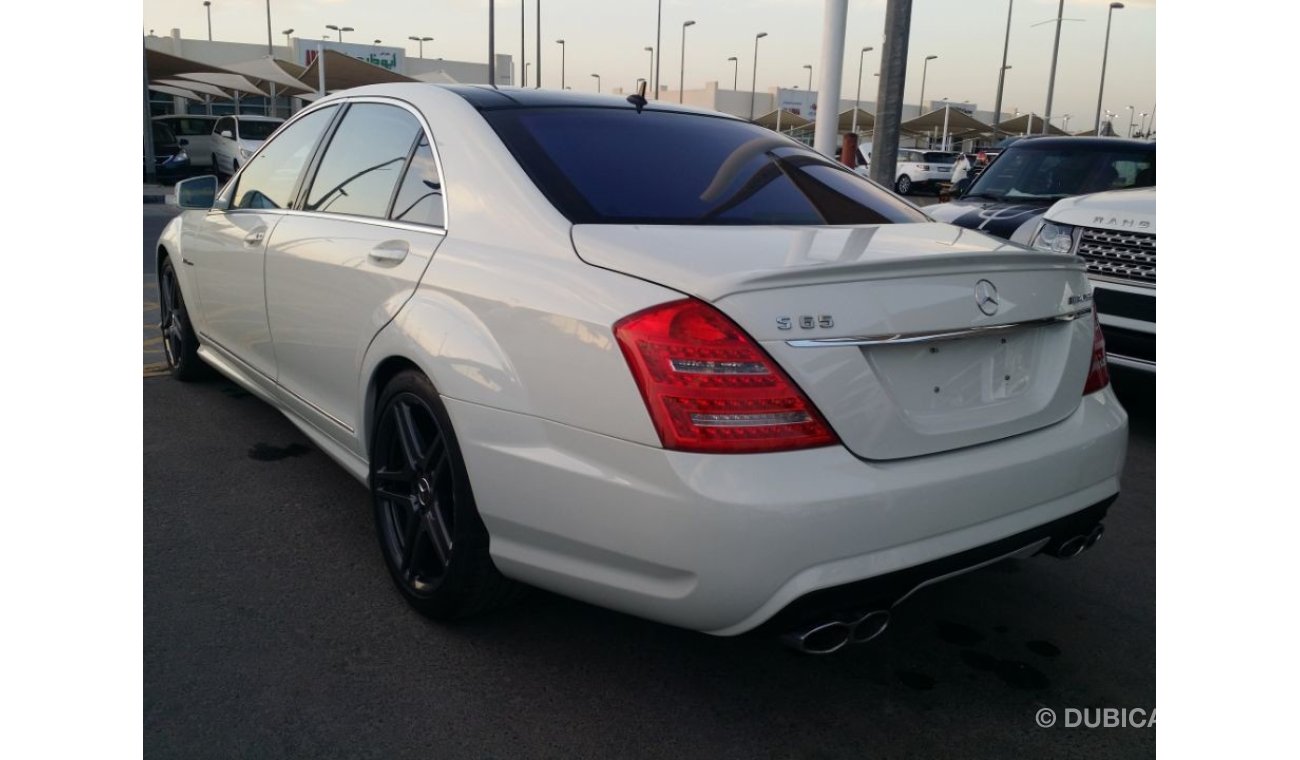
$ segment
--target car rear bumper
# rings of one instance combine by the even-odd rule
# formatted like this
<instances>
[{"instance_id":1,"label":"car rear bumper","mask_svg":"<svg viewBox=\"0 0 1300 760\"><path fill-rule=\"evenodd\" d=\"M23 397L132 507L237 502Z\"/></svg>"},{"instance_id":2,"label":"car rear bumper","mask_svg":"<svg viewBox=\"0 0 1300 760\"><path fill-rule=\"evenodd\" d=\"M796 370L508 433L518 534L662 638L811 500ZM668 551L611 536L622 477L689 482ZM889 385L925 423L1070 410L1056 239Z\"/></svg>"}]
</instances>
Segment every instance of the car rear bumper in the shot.
<instances>
[{"instance_id":1,"label":"car rear bumper","mask_svg":"<svg viewBox=\"0 0 1300 760\"><path fill-rule=\"evenodd\" d=\"M1126 448L1127 416L1109 389L1084 398L1071 417L1038 431L957 451L890 462L865 462L840 446L777 454L707 455L672 452L448 398L446 404L460 437L479 510L491 535L491 555L503 574L553 591L654 620L725 636L752 630L807 594L884 576L991 545L1086 510L1116 495Z\"/></svg>"}]
</instances>

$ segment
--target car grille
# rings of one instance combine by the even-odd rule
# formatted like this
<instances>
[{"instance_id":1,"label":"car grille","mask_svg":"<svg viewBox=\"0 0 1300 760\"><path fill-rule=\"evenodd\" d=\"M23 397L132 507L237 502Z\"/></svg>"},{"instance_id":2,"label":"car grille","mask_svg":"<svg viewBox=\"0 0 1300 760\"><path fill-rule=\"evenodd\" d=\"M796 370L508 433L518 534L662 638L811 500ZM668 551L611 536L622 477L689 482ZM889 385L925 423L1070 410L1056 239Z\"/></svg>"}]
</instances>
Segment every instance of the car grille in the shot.
<instances>
[{"instance_id":1,"label":"car grille","mask_svg":"<svg viewBox=\"0 0 1300 760\"><path fill-rule=\"evenodd\" d=\"M1156 235L1148 233L1125 232L1088 228L1084 228L1081 233L1076 253L1087 261L1087 270L1091 274L1152 285L1156 285Z\"/></svg>"}]
</instances>

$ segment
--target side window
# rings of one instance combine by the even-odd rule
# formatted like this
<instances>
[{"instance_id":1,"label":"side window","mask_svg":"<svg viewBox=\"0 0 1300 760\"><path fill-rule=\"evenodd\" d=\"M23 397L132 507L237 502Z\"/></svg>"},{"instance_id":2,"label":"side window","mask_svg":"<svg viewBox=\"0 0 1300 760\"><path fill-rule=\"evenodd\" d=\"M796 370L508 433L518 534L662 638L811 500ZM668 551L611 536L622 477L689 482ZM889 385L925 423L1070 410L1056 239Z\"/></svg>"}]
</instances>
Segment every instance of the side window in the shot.
<instances>
[{"instance_id":1,"label":"side window","mask_svg":"<svg viewBox=\"0 0 1300 760\"><path fill-rule=\"evenodd\" d=\"M418 122L410 113L397 106L368 103L352 105L331 139L312 181L304 210L386 218L402 170L420 127Z\"/></svg>"},{"instance_id":2,"label":"side window","mask_svg":"<svg viewBox=\"0 0 1300 760\"><path fill-rule=\"evenodd\" d=\"M443 190L435 159L426 137L421 130L417 149L408 167L397 196L391 216L393 220L441 227L445 226L443 211Z\"/></svg>"},{"instance_id":3,"label":"side window","mask_svg":"<svg viewBox=\"0 0 1300 760\"><path fill-rule=\"evenodd\" d=\"M225 117L218 120L215 129L214 127L214 132L219 135L225 131L231 131L233 135L232 119Z\"/></svg>"},{"instance_id":4,"label":"side window","mask_svg":"<svg viewBox=\"0 0 1300 760\"><path fill-rule=\"evenodd\" d=\"M243 171L234 195L233 208L270 209L290 207L294 191L299 176L336 111L336 107L331 106L304 116L269 142Z\"/></svg>"}]
</instances>

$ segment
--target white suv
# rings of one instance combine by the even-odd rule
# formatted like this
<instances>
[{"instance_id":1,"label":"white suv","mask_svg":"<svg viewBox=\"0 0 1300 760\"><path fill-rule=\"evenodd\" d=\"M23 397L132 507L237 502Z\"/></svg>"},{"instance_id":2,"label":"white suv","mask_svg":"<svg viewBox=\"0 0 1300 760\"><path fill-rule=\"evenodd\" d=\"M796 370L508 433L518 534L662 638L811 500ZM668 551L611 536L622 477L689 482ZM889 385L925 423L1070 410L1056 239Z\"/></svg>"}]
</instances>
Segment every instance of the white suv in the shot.
<instances>
[{"instance_id":1,"label":"white suv","mask_svg":"<svg viewBox=\"0 0 1300 760\"><path fill-rule=\"evenodd\" d=\"M1075 254L1085 260L1106 345L1108 360L1112 364L1153 373L1156 369L1156 191L1155 186L1102 192L1060 200L1049 209L1032 240L1032 247L1040 250Z\"/></svg>"},{"instance_id":2,"label":"white suv","mask_svg":"<svg viewBox=\"0 0 1300 760\"><path fill-rule=\"evenodd\" d=\"M218 118L212 134L212 167L217 174L232 175L250 158L267 138L283 123L283 119L260 116L237 115Z\"/></svg>"},{"instance_id":3,"label":"white suv","mask_svg":"<svg viewBox=\"0 0 1300 760\"><path fill-rule=\"evenodd\" d=\"M906 195L919 188L937 188L939 184L951 181L954 163L960 154L955 152L934 151L915 149L900 149L897 161L895 188L899 194Z\"/></svg>"}]
</instances>

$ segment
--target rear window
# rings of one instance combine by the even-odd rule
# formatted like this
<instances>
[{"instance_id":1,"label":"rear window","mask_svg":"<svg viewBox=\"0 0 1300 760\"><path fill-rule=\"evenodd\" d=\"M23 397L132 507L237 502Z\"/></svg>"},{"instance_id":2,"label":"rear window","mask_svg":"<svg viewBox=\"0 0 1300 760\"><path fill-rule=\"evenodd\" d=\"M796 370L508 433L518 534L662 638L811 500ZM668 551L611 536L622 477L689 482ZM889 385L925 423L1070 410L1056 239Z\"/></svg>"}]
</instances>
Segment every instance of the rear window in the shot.
<instances>
[{"instance_id":1,"label":"rear window","mask_svg":"<svg viewBox=\"0 0 1300 760\"><path fill-rule=\"evenodd\" d=\"M488 110L482 113L538 187L559 210L574 223L774 225L869 224L928 221L924 214L867 180L795 141L758 126L726 118L648 110L572 107Z\"/></svg>"},{"instance_id":2,"label":"rear window","mask_svg":"<svg viewBox=\"0 0 1300 760\"><path fill-rule=\"evenodd\" d=\"M954 163L959 155L958 153L944 152L936 152L933 151L924 153L924 161L930 163Z\"/></svg>"},{"instance_id":3,"label":"rear window","mask_svg":"<svg viewBox=\"0 0 1300 760\"><path fill-rule=\"evenodd\" d=\"M240 119L239 122L239 129L238 138L246 140L265 140L274 130L280 126L281 121L253 121Z\"/></svg>"}]
</instances>

